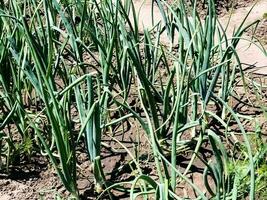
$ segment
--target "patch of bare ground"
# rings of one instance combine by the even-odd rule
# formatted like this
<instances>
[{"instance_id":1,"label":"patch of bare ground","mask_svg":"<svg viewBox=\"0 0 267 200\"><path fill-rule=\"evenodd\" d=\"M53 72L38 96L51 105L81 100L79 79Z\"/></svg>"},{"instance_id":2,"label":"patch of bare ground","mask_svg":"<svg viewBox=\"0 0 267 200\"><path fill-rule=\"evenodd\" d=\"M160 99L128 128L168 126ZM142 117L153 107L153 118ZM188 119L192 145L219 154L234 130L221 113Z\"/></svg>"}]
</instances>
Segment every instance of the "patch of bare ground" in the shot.
<instances>
[{"instance_id":1,"label":"patch of bare ground","mask_svg":"<svg viewBox=\"0 0 267 200\"><path fill-rule=\"evenodd\" d=\"M8 175L6 174L0 174L0 200L27 199L40 199L40 197L45 197L45 199L54 199L57 193L61 193L64 190L59 179L55 173L52 169L48 167L46 159L40 157L35 159L35 162L22 164L17 167L11 167ZM64 191L66 196L69 194Z\"/></svg>"},{"instance_id":2,"label":"patch of bare ground","mask_svg":"<svg viewBox=\"0 0 267 200\"><path fill-rule=\"evenodd\" d=\"M256 1L254 0L243 0L239 1L235 0L218 0L220 1L215 1L215 6L216 12L219 17L221 17L227 14L232 11L234 11L240 8L246 7L254 3ZM208 6L206 2L208 1L195 1L197 2L196 4L198 13L203 17L207 14ZM178 0L169 0L170 4L174 5L178 3L180 1ZM194 6L190 0L186 0L188 6L192 8Z\"/></svg>"},{"instance_id":3,"label":"patch of bare ground","mask_svg":"<svg viewBox=\"0 0 267 200\"><path fill-rule=\"evenodd\" d=\"M259 24L253 29L255 30L251 30L246 33L250 36L252 36L263 45L267 46L267 19L262 18L264 19L260 20Z\"/></svg>"}]
</instances>

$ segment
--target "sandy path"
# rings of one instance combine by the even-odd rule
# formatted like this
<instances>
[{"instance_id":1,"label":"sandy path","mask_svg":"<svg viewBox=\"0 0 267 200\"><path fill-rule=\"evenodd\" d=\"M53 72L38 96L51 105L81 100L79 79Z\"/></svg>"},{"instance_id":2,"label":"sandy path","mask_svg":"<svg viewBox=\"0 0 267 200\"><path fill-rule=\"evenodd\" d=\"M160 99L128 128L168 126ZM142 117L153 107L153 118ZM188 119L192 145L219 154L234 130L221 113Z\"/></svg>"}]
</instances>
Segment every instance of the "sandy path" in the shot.
<instances>
[{"instance_id":1,"label":"sandy path","mask_svg":"<svg viewBox=\"0 0 267 200\"><path fill-rule=\"evenodd\" d=\"M244 63L244 66L254 66L253 71L256 73L267 75L267 55L263 53L259 48L254 45L250 45L250 43L244 40L241 40L238 46L238 52L242 63ZM139 12L139 25L141 33L145 28L151 29L153 27L152 23L151 12L151 6L152 8L151 0L147 0L143 1L141 0L137 0L134 2L136 10ZM227 32L229 38L232 34L233 30L238 27L249 11L253 5L246 7L235 10L231 17ZM262 19L263 15L267 10L267 0L260 0L255 6L246 21L246 25L259 19ZM154 6L154 24L158 23L158 22L162 21L161 15L159 10L155 4ZM228 15L224 16L219 19L223 26L225 28L230 16ZM161 38L162 43L168 44L168 39L166 33ZM267 49L267 45L265 45L265 49ZM249 38L246 35L245 38Z\"/></svg>"},{"instance_id":2,"label":"sandy path","mask_svg":"<svg viewBox=\"0 0 267 200\"><path fill-rule=\"evenodd\" d=\"M261 52L259 48L255 45L250 45L249 41L241 40L238 46L238 51L240 58L241 62L247 65L250 65L255 66L254 70L253 70L255 73L267 75L267 55ZM238 25L242 23L242 21L245 17L253 5L248 7L242 8L240 8L234 12L231 18L227 32L227 33L230 37L234 29L238 27ZM261 20L263 18L263 14L267 11L267 2L266 0L262 0L257 3L248 17L246 21L245 25L247 25L257 20ZM229 16L225 16L221 18L220 17L220 21L223 25L225 27L229 18ZM265 50L267 49L267 45L264 46ZM249 37L245 36L245 38L249 39Z\"/></svg>"}]
</instances>

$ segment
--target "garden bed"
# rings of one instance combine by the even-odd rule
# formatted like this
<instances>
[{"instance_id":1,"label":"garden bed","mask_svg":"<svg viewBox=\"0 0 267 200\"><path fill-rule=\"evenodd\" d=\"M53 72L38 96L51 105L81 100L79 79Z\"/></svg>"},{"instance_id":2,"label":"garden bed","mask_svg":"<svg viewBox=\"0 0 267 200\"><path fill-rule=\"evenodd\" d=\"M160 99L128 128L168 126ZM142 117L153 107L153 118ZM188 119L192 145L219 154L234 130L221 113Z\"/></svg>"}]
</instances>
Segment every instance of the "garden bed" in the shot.
<instances>
[{"instance_id":1,"label":"garden bed","mask_svg":"<svg viewBox=\"0 0 267 200\"><path fill-rule=\"evenodd\" d=\"M186 31L197 27L181 26L179 21L166 21L164 30L151 32L144 29L141 34L134 23L124 19L127 8L121 10L116 19L110 12L115 12L109 3L100 4L101 10L94 4L88 5L87 13L78 6L71 9L52 1L53 5L48 3L40 6L44 11L40 15L33 12L37 8L34 4L28 13L31 20L23 21L12 7L0 13L0 27L9 37L2 35L0 39L1 51L0 64L7 67L1 69L1 143L0 200L17 199L42 199L69 198L92 199L130 199L135 195L148 190L148 194L140 194L136 199L151 198L196 198L202 195L204 199L224 195L229 196L236 192L237 199L253 196L257 199L263 199L267 196L266 145L267 134L266 111L267 96L266 89L267 84L265 76L252 73L247 69L241 68L241 64L235 54L235 47L226 55L229 60L225 60L223 52L227 51L223 45L209 47L209 41L202 47L207 57L195 48L193 53L188 50L191 44L187 40L187 36L201 40L197 31L193 37ZM172 23L183 33L176 48L158 44L160 34L170 28ZM255 35L266 46L266 20L261 20ZM216 14L219 18L228 14L229 6L222 0L216 6ZM253 1L239 1L231 5L235 8L233 15L242 7L252 6ZM207 64L210 68L198 70L194 65L204 62L208 56ZM206 15L202 8L207 9L207 5L198 4L200 16ZM176 15L177 19L181 17L181 23L186 23L186 18ZM46 27L48 23L52 23L53 30ZM66 9L66 14L62 14L61 6ZM16 27L14 33L10 31L12 26ZM77 20L77 14L85 15ZM247 30L247 34L252 35L251 31ZM174 131L179 136L174 138ZM109 11L106 16L104 9ZM211 52L205 52L208 47ZM206 67L202 64L196 67ZM252 158L256 160L252 165Z\"/></svg>"}]
</instances>

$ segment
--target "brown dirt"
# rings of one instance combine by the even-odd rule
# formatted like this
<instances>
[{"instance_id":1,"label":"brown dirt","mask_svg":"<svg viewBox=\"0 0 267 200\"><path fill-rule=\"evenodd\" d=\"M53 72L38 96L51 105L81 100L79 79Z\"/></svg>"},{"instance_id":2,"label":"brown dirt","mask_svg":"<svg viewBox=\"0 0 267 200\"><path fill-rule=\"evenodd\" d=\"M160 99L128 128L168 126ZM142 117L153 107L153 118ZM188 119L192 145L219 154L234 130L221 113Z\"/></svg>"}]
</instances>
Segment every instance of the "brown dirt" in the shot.
<instances>
[{"instance_id":1,"label":"brown dirt","mask_svg":"<svg viewBox=\"0 0 267 200\"><path fill-rule=\"evenodd\" d=\"M4 174L0 174L0 200L23 199L40 199L41 196L43 196L47 199L54 199L57 192L61 193L66 191L62 186L58 178L52 169L47 166L47 160L43 158L39 157L40 158L36 158L36 163L21 165L18 167L11 167L9 175Z\"/></svg>"},{"instance_id":2,"label":"brown dirt","mask_svg":"<svg viewBox=\"0 0 267 200\"><path fill-rule=\"evenodd\" d=\"M246 7L250 5L255 2L257 1L253 0L243 0L239 1L235 0L218 0L220 1L216 1L215 6L217 15L221 17L227 14L232 10L234 11L235 10L241 8ZM199 13L203 16L207 13L207 4L203 4L204 1L197 1L197 8ZM192 6L190 2L191 1L187 1L189 6Z\"/></svg>"},{"instance_id":3,"label":"brown dirt","mask_svg":"<svg viewBox=\"0 0 267 200\"><path fill-rule=\"evenodd\" d=\"M256 26L256 30L250 30L248 33L249 36L252 36L260 42L261 44L266 46L267 44L267 19L262 19L259 23L257 27Z\"/></svg>"}]
</instances>

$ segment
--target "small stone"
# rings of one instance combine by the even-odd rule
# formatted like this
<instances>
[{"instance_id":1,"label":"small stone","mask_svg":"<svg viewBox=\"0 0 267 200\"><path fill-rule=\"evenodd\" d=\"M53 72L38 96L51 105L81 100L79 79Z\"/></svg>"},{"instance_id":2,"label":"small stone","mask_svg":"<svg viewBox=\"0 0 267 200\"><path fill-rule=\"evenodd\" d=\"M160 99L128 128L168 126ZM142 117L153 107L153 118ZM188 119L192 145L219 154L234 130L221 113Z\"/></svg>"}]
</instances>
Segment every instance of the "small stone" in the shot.
<instances>
[{"instance_id":1,"label":"small stone","mask_svg":"<svg viewBox=\"0 0 267 200\"><path fill-rule=\"evenodd\" d=\"M82 179L84 180L78 180L77 183L77 187L80 191L81 190L88 188L90 186L90 182L86 179Z\"/></svg>"}]
</instances>

